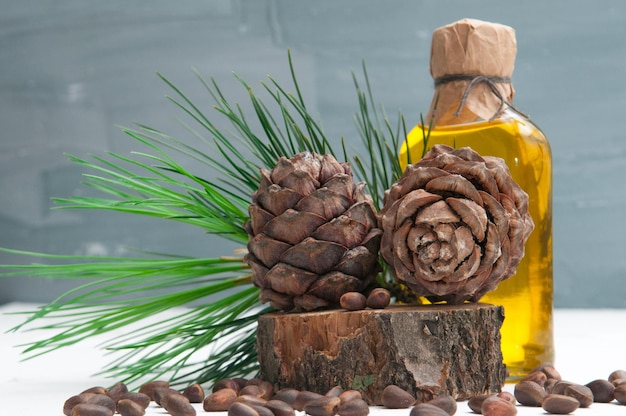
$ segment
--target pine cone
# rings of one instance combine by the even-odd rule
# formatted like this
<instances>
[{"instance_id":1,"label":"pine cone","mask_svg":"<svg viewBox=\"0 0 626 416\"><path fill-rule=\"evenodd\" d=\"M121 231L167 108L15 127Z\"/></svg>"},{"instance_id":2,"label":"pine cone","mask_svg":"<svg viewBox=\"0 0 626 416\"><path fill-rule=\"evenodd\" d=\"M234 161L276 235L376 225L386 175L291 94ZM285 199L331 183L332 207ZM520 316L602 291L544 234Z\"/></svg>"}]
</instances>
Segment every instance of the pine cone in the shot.
<instances>
[{"instance_id":1,"label":"pine cone","mask_svg":"<svg viewBox=\"0 0 626 416\"><path fill-rule=\"evenodd\" d=\"M259 189L253 194L253 202L249 207L250 221L245 224L249 237L247 261L253 272L253 283L262 290L259 298L263 303L270 302L273 307L286 312L293 309L308 310L338 306L341 295L351 291L363 291L373 280L380 269L378 254L382 232L378 227L378 217L370 196L364 193L365 183L355 184L349 164L337 162L333 156L304 152L289 159L282 157L271 171L261 170L262 178Z\"/></svg>"},{"instance_id":2,"label":"pine cone","mask_svg":"<svg viewBox=\"0 0 626 416\"><path fill-rule=\"evenodd\" d=\"M384 206L380 213L383 232L381 253L385 261L390 265L395 278L408 286L418 294L434 302L441 301L456 304L466 301L477 302L484 294L495 289L499 282L513 275L524 254L524 244L535 226L528 212L528 196L513 180L503 159L492 157L483 157L468 147L456 150L446 145L435 145L419 163L409 166L400 179L385 193Z\"/></svg>"}]
</instances>

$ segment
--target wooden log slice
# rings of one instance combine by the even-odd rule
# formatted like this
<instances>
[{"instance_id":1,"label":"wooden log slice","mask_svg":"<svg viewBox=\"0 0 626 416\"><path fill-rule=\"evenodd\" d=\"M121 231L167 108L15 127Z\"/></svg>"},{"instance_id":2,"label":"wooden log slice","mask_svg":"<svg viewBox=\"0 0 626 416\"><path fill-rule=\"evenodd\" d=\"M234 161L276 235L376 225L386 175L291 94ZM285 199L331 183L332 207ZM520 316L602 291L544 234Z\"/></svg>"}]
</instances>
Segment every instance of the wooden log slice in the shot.
<instances>
[{"instance_id":1,"label":"wooden log slice","mask_svg":"<svg viewBox=\"0 0 626 416\"><path fill-rule=\"evenodd\" d=\"M257 346L262 378L275 384L279 388L291 388L325 393L335 386L359 390L370 405L381 405L381 394L386 385L395 384L413 394L420 403L440 394L448 394L461 401L479 394L499 392L505 383L506 371L500 347L500 328L504 319L504 308L485 304L392 306L385 309L368 309L357 311L333 310L304 313L274 313L261 316L258 321Z\"/></svg>"}]
</instances>

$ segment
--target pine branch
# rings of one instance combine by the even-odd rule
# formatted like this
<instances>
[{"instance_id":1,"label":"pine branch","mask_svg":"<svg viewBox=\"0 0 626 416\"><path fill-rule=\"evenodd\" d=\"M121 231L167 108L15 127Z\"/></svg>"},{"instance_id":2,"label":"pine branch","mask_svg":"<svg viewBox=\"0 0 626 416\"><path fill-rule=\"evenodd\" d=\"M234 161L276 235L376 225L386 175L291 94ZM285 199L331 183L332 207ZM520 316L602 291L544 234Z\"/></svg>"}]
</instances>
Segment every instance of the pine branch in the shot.
<instances>
[{"instance_id":1,"label":"pine branch","mask_svg":"<svg viewBox=\"0 0 626 416\"><path fill-rule=\"evenodd\" d=\"M102 373L130 382L167 376L174 383L204 382L235 376L247 376L257 371L255 343L256 318L269 310L259 303L258 289L251 285L250 271L241 257L193 258L168 255L155 255L143 257L105 257L56 255L0 249L6 252L44 260L48 264L4 265L0 276L36 276L57 279L84 279L83 283L44 306L27 314L27 318L13 330L23 330L28 326L56 333L26 346L25 352L33 357L112 330L127 329L126 333L104 345L108 351L123 354ZM85 168L84 185L100 193L100 197L55 198L56 209L95 209L147 216L183 223L244 245L248 239L244 226L248 218L247 208L252 194L259 186L261 169L271 169L282 155L288 157L303 151L331 154L339 159L319 123L309 112L297 80L290 52L288 58L295 94L290 93L271 77L260 86L269 96L271 106L254 93L253 88L239 77L235 77L247 92L257 125L249 123L240 104L230 102L213 78L208 81L196 72L196 76L214 102L214 114L230 122L234 132L220 131L205 113L165 76L157 74L174 94L166 98L192 122L180 123L198 145L189 140L178 139L145 124L137 124L135 129L122 128L123 132L144 149L125 156L111 152L86 158L69 155L71 161ZM382 107L376 107L364 63L366 89L361 89L353 73L359 106L355 121L364 146L365 156L342 143L344 160L353 162L356 176L365 181L376 204L381 205L384 192L399 175L398 150L406 132L402 115L394 129ZM206 166L214 175L207 179L193 173L176 160L181 156L190 157ZM149 318L158 321L140 330L128 329ZM160 317L174 309L182 311L177 315ZM37 324L44 318L53 318L53 324ZM391 284L389 280L382 276L382 284Z\"/></svg>"},{"instance_id":2,"label":"pine branch","mask_svg":"<svg viewBox=\"0 0 626 416\"><path fill-rule=\"evenodd\" d=\"M366 89L362 89L354 72L352 74L353 81L356 90L359 107L359 112L355 116L355 123L363 145L366 150L365 157L360 156L357 152L353 152L352 161L354 162L356 174L365 181L376 206L381 208L385 191L401 176L402 170L398 157L400 146L407 134L407 131L403 115L399 114L397 128L393 128L382 105L379 111L376 106L364 60L362 66ZM345 158L350 160L349 153L342 142Z\"/></svg>"}]
</instances>

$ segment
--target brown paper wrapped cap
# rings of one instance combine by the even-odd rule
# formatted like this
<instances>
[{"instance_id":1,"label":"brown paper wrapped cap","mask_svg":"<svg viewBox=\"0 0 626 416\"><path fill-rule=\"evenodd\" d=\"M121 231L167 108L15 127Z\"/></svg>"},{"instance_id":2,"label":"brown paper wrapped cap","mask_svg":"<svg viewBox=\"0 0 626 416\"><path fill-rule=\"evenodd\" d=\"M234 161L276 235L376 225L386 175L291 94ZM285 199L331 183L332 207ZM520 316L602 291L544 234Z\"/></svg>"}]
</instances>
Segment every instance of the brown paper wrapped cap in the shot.
<instances>
[{"instance_id":1,"label":"brown paper wrapped cap","mask_svg":"<svg viewBox=\"0 0 626 416\"><path fill-rule=\"evenodd\" d=\"M483 76L505 78L510 78L513 73L517 48L514 28L505 25L473 19L464 19L436 29L433 33L431 52L430 71L435 81L452 76ZM497 112L501 102L486 83L475 84L459 116L452 116L470 80L456 80L439 85L436 90L433 105L438 96L436 113L434 116L436 124L456 124L489 119ZM512 101L514 90L510 83L497 82L496 87L505 100ZM431 107L429 118L433 116Z\"/></svg>"},{"instance_id":2,"label":"brown paper wrapped cap","mask_svg":"<svg viewBox=\"0 0 626 416\"><path fill-rule=\"evenodd\" d=\"M437 29L433 32L431 51L430 71L434 79L440 78L444 76L461 74L506 77L512 77L516 55L516 41L514 29L505 25L472 19L464 19Z\"/></svg>"}]
</instances>

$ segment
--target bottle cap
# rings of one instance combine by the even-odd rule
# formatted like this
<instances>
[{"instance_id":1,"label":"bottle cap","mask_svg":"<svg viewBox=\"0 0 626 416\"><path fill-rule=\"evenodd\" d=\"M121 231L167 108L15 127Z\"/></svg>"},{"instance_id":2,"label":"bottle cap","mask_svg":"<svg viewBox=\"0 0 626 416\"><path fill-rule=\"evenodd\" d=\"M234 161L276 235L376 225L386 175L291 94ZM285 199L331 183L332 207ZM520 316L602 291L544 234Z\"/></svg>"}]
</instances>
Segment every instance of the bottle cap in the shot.
<instances>
[{"instance_id":1,"label":"bottle cap","mask_svg":"<svg viewBox=\"0 0 626 416\"><path fill-rule=\"evenodd\" d=\"M503 101L512 102L514 90L510 80L513 72L517 47L514 29L505 25L473 19L463 19L437 29L433 33L431 51L430 71L436 86L435 94L428 119L434 117L435 124L457 124L492 119L502 108ZM469 85L470 87L460 109L459 105ZM435 102L437 104L433 115Z\"/></svg>"}]
</instances>

